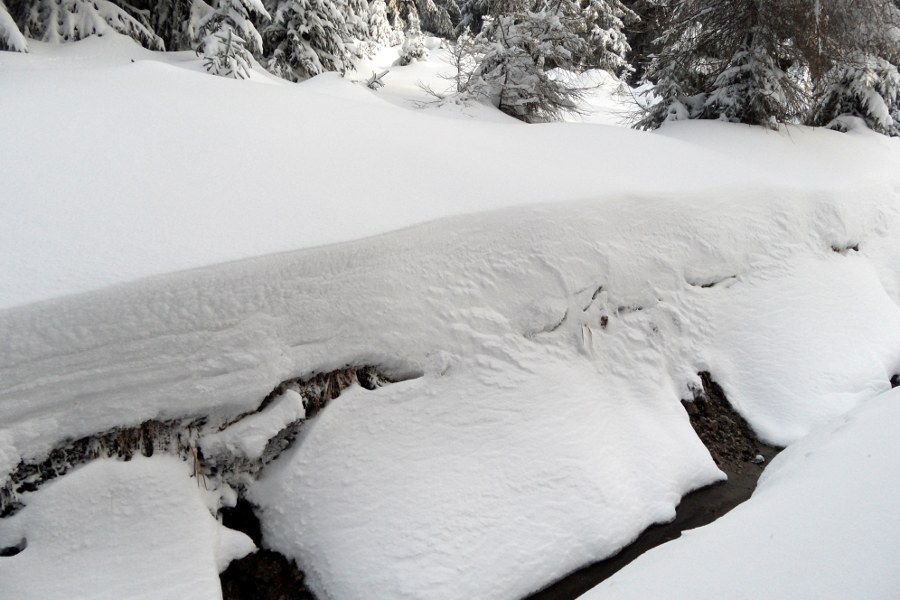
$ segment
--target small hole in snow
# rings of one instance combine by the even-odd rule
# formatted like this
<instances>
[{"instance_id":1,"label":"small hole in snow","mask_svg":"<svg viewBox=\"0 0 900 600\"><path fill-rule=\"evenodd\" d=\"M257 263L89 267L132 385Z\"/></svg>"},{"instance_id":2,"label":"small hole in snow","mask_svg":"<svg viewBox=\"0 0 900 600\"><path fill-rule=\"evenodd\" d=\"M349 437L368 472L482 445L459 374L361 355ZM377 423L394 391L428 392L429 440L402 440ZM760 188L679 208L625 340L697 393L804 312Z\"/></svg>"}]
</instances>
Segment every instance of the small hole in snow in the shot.
<instances>
[{"instance_id":1,"label":"small hole in snow","mask_svg":"<svg viewBox=\"0 0 900 600\"><path fill-rule=\"evenodd\" d=\"M859 243L847 243L845 244L832 244L831 248L833 252L844 255L847 255L850 251L859 252Z\"/></svg>"},{"instance_id":2,"label":"small hole in snow","mask_svg":"<svg viewBox=\"0 0 900 600\"><path fill-rule=\"evenodd\" d=\"M226 527L245 533L257 546L261 545L262 538L260 522L255 513L251 504L242 498L239 499L234 507L230 507L222 508L220 512L222 516L222 524Z\"/></svg>"},{"instance_id":3,"label":"small hole in snow","mask_svg":"<svg viewBox=\"0 0 900 600\"><path fill-rule=\"evenodd\" d=\"M27 541L23 538L19 543L13 546L6 547L0 548L0 557L11 557L16 555L22 552L27 546Z\"/></svg>"}]
</instances>

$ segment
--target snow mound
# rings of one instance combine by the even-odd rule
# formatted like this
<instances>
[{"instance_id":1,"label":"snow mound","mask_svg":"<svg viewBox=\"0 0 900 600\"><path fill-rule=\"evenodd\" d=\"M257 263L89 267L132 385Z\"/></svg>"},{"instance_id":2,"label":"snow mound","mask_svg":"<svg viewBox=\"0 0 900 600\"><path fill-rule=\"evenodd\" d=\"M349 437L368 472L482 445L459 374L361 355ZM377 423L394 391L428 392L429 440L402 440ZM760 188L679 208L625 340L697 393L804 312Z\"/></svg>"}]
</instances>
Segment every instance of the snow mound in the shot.
<instances>
[{"instance_id":1,"label":"snow mound","mask_svg":"<svg viewBox=\"0 0 900 600\"><path fill-rule=\"evenodd\" d=\"M271 467L251 492L251 500L262 507L265 543L305 565L309 586L322 598L478 598L483 599L521 597L589 560L609 555L652 523L673 519L675 506L684 493L722 477L693 431L672 389L665 384L631 382L594 373L584 358L553 356L528 343L529 349L514 360L483 352L471 359L485 368L400 383L368 393L357 387L344 393L308 425L301 444Z\"/></svg>"},{"instance_id":2,"label":"snow mound","mask_svg":"<svg viewBox=\"0 0 900 600\"><path fill-rule=\"evenodd\" d=\"M261 458L268 442L287 426L305 417L305 411L302 398L299 393L293 390L287 390L279 396L262 412L248 416L222 431L205 435L199 444L207 456L225 453L239 456L251 460L257 460Z\"/></svg>"},{"instance_id":3,"label":"snow mound","mask_svg":"<svg viewBox=\"0 0 900 600\"><path fill-rule=\"evenodd\" d=\"M683 598L717 600L723 598L757 598L841 600L849 598L888 600L896 598L900 583L900 544L900 520L897 509L900 499L900 409L900 389L879 396L837 422L821 428L783 452L766 469L752 498L719 520L649 552L584 596L584 600L643 600L649 598Z\"/></svg>"},{"instance_id":4,"label":"snow mound","mask_svg":"<svg viewBox=\"0 0 900 600\"><path fill-rule=\"evenodd\" d=\"M17 306L155 275L250 257L358 239L448 216L536 203L654 193L679 193L688 196L707 188L744 189L802 184L812 189L841 190L852 180L872 185L897 168L897 142L885 138L796 128L776 133L719 123L666 126L659 134L591 124L552 124L530 127L481 105L461 116L455 107L418 111L407 101L419 80L433 82L448 63L429 61L391 70L378 93L331 74L298 85L274 79L255 68L250 82L205 75L194 53L153 53L120 36L108 35L59 46L30 42L30 54L4 53L0 56L1 140L14 140L0 165L3 193L0 197L0 308ZM611 95L610 82L601 81L597 99L607 112L628 108L628 98ZM361 66L359 76L366 79L371 71ZM377 56L371 69L383 71Z\"/></svg>"},{"instance_id":5,"label":"snow mound","mask_svg":"<svg viewBox=\"0 0 900 600\"><path fill-rule=\"evenodd\" d=\"M172 457L136 458L126 463L108 459L97 460L58 479L26 498L26 507L10 519L0 521L0 547L20 545L24 539L24 549L12 557L0 557L0 598L7 600L43 600L81 598L120 600L124 598L160 598L221 599L221 591L218 574L232 561L256 550L248 536L221 526L210 513L209 505L216 499L198 488L185 463Z\"/></svg>"},{"instance_id":6,"label":"snow mound","mask_svg":"<svg viewBox=\"0 0 900 600\"><path fill-rule=\"evenodd\" d=\"M751 277L747 276L721 293L721 301L709 319L712 329L707 357L709 366L737 411L750 416L753 427L764 440L782 447L796 441L816 427L854 408L860 402L890 389L890 378L900 366L900 312L885 291L870 262L853 253L845 257L833 252L821 258L795 261L780 273L764 270Z\"/></svg>"}]
</instances>

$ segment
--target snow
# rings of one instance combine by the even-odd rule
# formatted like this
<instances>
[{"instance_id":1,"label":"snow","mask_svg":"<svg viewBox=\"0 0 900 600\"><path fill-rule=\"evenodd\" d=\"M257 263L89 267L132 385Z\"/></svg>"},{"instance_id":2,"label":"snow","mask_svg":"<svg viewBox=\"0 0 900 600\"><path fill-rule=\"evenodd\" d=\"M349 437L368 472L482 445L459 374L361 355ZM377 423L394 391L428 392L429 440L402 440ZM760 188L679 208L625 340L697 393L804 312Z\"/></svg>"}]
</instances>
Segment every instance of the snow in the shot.
<instances>
[{"instance_id":1,"label":"snow","mask_svg":"<svg viewBox=\"0 0 900 600\"><path fill-rule=\"evenodd\" d=\"M900 558L900 518L896 509L900 498L900 482L896 476L900 465L900 389L879 396L838 421L822 427L780 454L765 471L751 499L710 525L687 532L680 538L648 552L581 598L585 600L637 599L671 597L703 599L732 598L815 598L824 600L852 598L895 599L900 585L900 572L896 567Z\"/></svg>"},{"instance_id":2,"label":"snow","mask_svg":"<svg viewBox=\"0 0 900 600\"><path fill-rule=\"evenodd\" d=\"M209 77L194 53L155 54L120 36L107 35L55 47L35 41L29 54L2 53L0 86L5 108L0 118L0 138L16 142L0 166L4 188L0 234L0 307L10 307L99 288L143 277L249 257L358 239L442 217L527 204L665 191L686 193L709 187L783 185L785 170L792 181L805 176L817 190L846 186L846 172L857 172L859 182L872 172L881 180L896 157L894 140L838 137L836 133L793 128L781 134L753 135L752 145L777 149L772 157L750 150L759 160L751 166L707 144L728 144L739 128L701 127L702 140L695 139L689 127L674 127L664 135L586 124L558 124L530 127L505 117L491 123L471 115L499 114L479 106L467 117L454 108L415 110L390 101L394 82L404 94L418 78L444 68L421 63L391 69L384 90L374 92L329 73L297 86L253 70L251 82ZM633 155L657 169L649 178ZM776 160L786 153L794 159L787 163ZM37 177L34 165L47 165Z\"/></svg>"},{"instance_id":3,"label":"snow","mask_svg":"<svg viewBox=\"0 0 900 600\"><path fill-rule=\"evenodd\" d=\"M0 548L26 541L25 549L12 557L0 558L0 598L7 600L42 600L84 598L117 600L123 598L162 598L221 599L221 590L218 575L231 561L256 550L248 536L221 526L210 513L210 504L215 505L214 495L199 488L186 463L172 457L137 458L125 463L110 459L95 461L51 483L25 498L27 506L12 518L0 521Z\"/></svg>"},{"instance_id":4,"label":"snow","mask_svg":"<svg viewBox=\"0 0 900 600\"><path fill-rule=\"evenodd\" d=\"M776 445L785 446L805 436L811 429L848 411L863 401L890 388L889 379L900 368L900 312L885 291L870 263L852 251L846 256L834 254L825 258L792 264L785 275L760 277L757 285L735 285L722 292L721 308L709 319L713 330L708 351L708 369L715 374L731 402L741 413L753 415L754 430L764 439ZM784 360L784 356L800 356L803 360Z\"/></svg>"},{"instance_id":5,"label":"snow","mask_svg":"<svg viewBox=\"0 0 900 600\"><path fill-rule=\"evenodd\" d=\"M209 434L203 437L200 443L206 456L227 453L256 461L261 458L268 442L287 426L306 417L302 397L295 390L287 390L275 399L263 412L248 416L221 431Z\"/></svg>"},{"instance_id":6,"label":"snow","mask_svg":"<svg viewBox=\"0 0 900 600\"><path fill-rule=\"evenodd\" d=\"M721 477L665 382L633 383L593 372L586 359L541 351L532 344L522 343L528 350L510 366L508 357L483 352L470 360L487 366L479 370L460 365L456 373L397 384L370 393L358 388L344 394L310 425L296 451L281 459L252 491L250 500L261 506L266 544L308 565L307 582L321 598L519 598L590 559L608 555L653 522L670 520L681 494Z\"/></svg>"},{"instance_id":7,"label":"snow","mask_svg":"<svg viewBox=\"0 0 900 600\"><path fill-rule=\"evenodd\" d=\"M267 469L249 494L261 507L265 543L297 560L322 598L505 598L522 596L582 564L615 553L651 523L670 520L682 494L722 478L679 403L709 370L756 432L777 443L791 443L883 393L900 362L900 143L871 133L788 127L778 131L714 122L668 124L655 134L589 122L525 126L482 106L412 107L414 81L446 69L444 50L429 46L430 60L392 69L379 93L330 74L293 86L255 70L249 82L207 76L194 54L152 54L115 35L57 47L33 41L30 55L0 53L0 137L17 143L0 165L4 189L0 205L0 477L64 441L151 419L208 418L200 448L258 457L268 438L305 414L294 393L220 431L220 427L253 410L284 380L351 365L375 365L402 381L371 392L353 386L304 426L294 446ZM149 515L193 516L188 538L174 538L164 559L196 558L139 575L214 591L216 530L179 463L93 463L36 492L13 522L0 521L4 544L25 530L30 547L0 565L22 581L46 578L56 546L65 549L103 515L67 524L52 516L88 503L41 500L110 488L135 507L134 528L148 527ZM613 81L601 81L593 104L614 103ZM111 541L108 551L133 557L143 550ZM64 580L84 581L82 571L66 568ZM77 532L41 544L69 526ZM239 556L239 542L219 557ZM388 62L396 48L372 60Z\"/></svg>"}]
</instances>

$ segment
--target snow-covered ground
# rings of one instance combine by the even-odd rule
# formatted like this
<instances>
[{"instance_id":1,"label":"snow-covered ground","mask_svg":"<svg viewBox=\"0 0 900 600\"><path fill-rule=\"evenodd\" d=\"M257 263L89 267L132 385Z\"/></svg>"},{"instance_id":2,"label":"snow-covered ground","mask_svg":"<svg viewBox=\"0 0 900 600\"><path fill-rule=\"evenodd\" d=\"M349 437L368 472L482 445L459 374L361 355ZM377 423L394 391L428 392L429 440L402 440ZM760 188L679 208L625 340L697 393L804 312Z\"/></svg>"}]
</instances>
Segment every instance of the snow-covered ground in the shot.
<instances>
[{"instance_id":1,"label":"snow-covered ground","mask_svg":"<svg viewBox=\"0 0 900 600\"><path fill-rule=\"evenodd\" d=\"M303 427L299 439L248 491L261 510L265 543L298 561L321 598L517 598L585 563L617 552L649 524L670 519L682 494L723 478L694 432L680 401L708 370L762 438L790 445L887 391L900 360L900 142L860 130L847 134L797 127L774 131L715 122L678 123L649 134L608 124L628 100L614 81L603 81L589 104L606 107L586 122L525 126L484 107L414 107L423 94L414 84L446 70L433 46L432 61L391 70L378 93L331 74L294 86L261 74L240 83L205 75L193 54L155 55L126 40L106 37L60 47L35 44L32 55L0 54L0 139L16 141L4 155L0 262L0 477L65 440L151 419L209 416L210 427L256 407L281 381L346 365L374 365L405 380L370 392L353 386ZM55 544L39 523L59 506L54 489L112 486L110 479L172 470L155 459L121 467L89 465L22 499L26 506L12 523L0 521L0 543L21 536L37 540L14 558L0 558L0 572L41 578ZM289 393L258 417L251 417L200 442L258 457L263 440L303 412ZM790 452L744 512L766 501L795 507ZM214 529L191 536L197 560L218 556ZM884 477L896 488L895 452L858 477ZM872 544L880 560L900 560L900 545ZM157 500L127 499L139 522ZM187 470L180 483L163 476L187 506ZM203 594L216 595L217 581L201 569ZM24 586L14 596L42 598L43 589ZM865 589L888 591L895 582L886 576ZM387 51L371 60L373 69L392 64ZM861 434L839 438L847 445L866 443ZM102 525L116 513L84 517ZM85 553L104 542L86 536ZM896 418L878 424L899 434Z\"/></svg>"},{"instance_id":2,"label":"snow-covered ground","mask_svg":"<svg viewBox=\"0 0 900 600\"><path fill-rule=\"evenodd\" d=\"M792 445L766 469L751 500L709 526L685 533L680 539L650 551L586 595L583 600L636 599L671 597L699 599L739 598L894 599L900 589L900 571L896 568L900 535L900 486L897 475L900 459L900 390L894 390L868 402L864 407Z\"/></svg>"},{"instance_id":3,"label":"snow-covered ground","mask_svg":"<svg viewBox=\"0 0 900 600\"><path fill-rule=\"evenodd\" d=\"M8 520L0 521L0 547L27 542L23 551L11 557L0 558L0 599L15 600L30 598L69 600L75 598L120 600L124 598L177 598L210 599L221 598L218 574L232 560L255 550L254 544L245 534L222 527L209 513L218 506L219 498L196 485L186 464L173 457L138 458L126 463L110 459L97 460L44 487L30 499L27 508Z\"/></svg>"}]
</instances>

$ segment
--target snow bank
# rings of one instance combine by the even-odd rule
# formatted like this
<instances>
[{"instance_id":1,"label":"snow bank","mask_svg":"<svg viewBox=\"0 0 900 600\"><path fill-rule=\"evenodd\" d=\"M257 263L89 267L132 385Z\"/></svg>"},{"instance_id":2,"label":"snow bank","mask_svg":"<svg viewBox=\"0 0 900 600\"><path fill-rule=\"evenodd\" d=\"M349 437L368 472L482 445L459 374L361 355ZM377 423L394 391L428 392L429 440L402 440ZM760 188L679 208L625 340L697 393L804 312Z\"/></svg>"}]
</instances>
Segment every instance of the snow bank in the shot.
<instances>
[{"instance_id":1,"label":"snow bank","mask_svg":"<svg viewBox=\"0 0 900 600\"><path fill-rule=\"evenodd\" d=\"M9 144L0 168L5 193L0 196L0 307L16 306L163 273L276 252L357 239L446 216L534 203L648 192L690 192L713 186L756 187L803 179L819 189L845 188L849 172L860 181L879 180L897 164L889 139L800 129L766 135L751 129L737 141L741 127L705 123L700 137L677 125L663 135L597 125L556 124L532 127L516 122L487 120L498 111L478 111L461 119L455 110L415 110L396 106L387 88L377 93L330 74L297 86L260 73L250 82L208 76L193 53L155 54L120 36L110 35L57 46L32 42L30 54L0 54L0 91L5 107L0 117L0 137ZM404 93L411 85L403 68L388 75ZM422 63L411 77L434 75L434 63Z\"/></svg>"},{"instance_id":2,"label":"snow bank","mask_svg":"<svg viewBox=\"0 0 900 600\"><path fill-rule=\"evenodd\" d=\"M334 401L306 430L301 444L267 473L249 497L262 507L265 543L305 564L308 584L321 598L518 598L590 560L611 554L652 522L671 520L681 495L720 477L666 382L632 382L596 374L586 359L542 352L535 345L521 342L526 352L514 358L483 351L471 359L488 367L396 384L369 393L357 388Z\"/></svg>"},{"instance_id":3,"label":"snow bank","mask_svg":"<svg viewBox=\"0 0 900 600\"><path fill-rule=\"evenodd\" d=\"M755 431L770 443L783 446L798 440L814 428L854 408L859 402L889 389L891 376L900 370L900 312L885 292L871 263L852 251L846 257L835 253L815 260L793 261L781 276L766 272L742 277L740 283L722 291L718 309L711 314L711 343L707 352L708 369L715 374L733 406L743 414L750 415Z\"/></svg>"},{"instance_id":4,"label":"snow bank","mask_svg":"<svg viewBox=\"0 0 900 600\"><path fill-rule=\"evenodd\" d=\"M582 563L605 557L633 539L648 523L669 519L682 493L722 477L691 430L678 399L688 397L699 370L712 370L752 425L773 439L793 440L821 420L883 390L899 365L898 298L888 299L881 273L895 273L900 225L893 196L781 190L573 202L457 217L368 240L216 266L89 294L0 312L0 420L17 455L38 457L60 439L154 418L208 415L213 423L253 409L282 380L347 364L383 365L423 377L371 391L354 388L306 425L296 447L273 466L252 496L263 508L266 542L297 559L322 597L357 597L500 598L525 594ZM841 256L832 249L836 231L861 248ZM802 393L804 384L824 394L817 405ZM773 334L771 345L761 340L759 331Z\"/></svg>"},{"instance_id":5,"label":"snow bank","mask_svg":"<svg viewBox=\"0 0 900 600\"><path fill-rule=\"evenodd\" d=\"M172 457L138 458L126 463L109 459L97 460L49 484L26 498L27 507L10 519L0 521L0 547L19 544L24 538L26 547L13 557L0 557L0 598L11 600L41 600L83 598L119 600L123 598L162 598L221 599L221 590L218 575L232 559L243 557L256 548L246 535L223 527L211 516L209 505L216 498L198 488L185 463Z\"/></svg>"},{"instance_id":6,"label":"snow bank","mask_svg":"<svg viewBox=\"0 0 900 600\"><path fill-rule=\"evenodd\" d=\"M900 520L897 509L900 499L900 407L900 390L894 390L868 402L855 412L817 431L780 454L765 471L751 499L711 525L687 532L680 538L648 552L586 595L583 600L637 599L671 597L699 599L740 598L894 599L900 586L900 545Z\"/></svg>"},{"instance_id":7,"label":"snow bank","mask_svg":"<svg viewBox=\"0 0 900 600\"><path fill-rule=\"evenodd\" d=\"M288 390L274 399L264 412L250 415L221 431L205 435L199 444L207 456L225 453L242 457L251 460L257 460L261 458L268 442L287 426L305 417L305 411L302 397L295 390Z\"/></svg>"}]
</instances>

